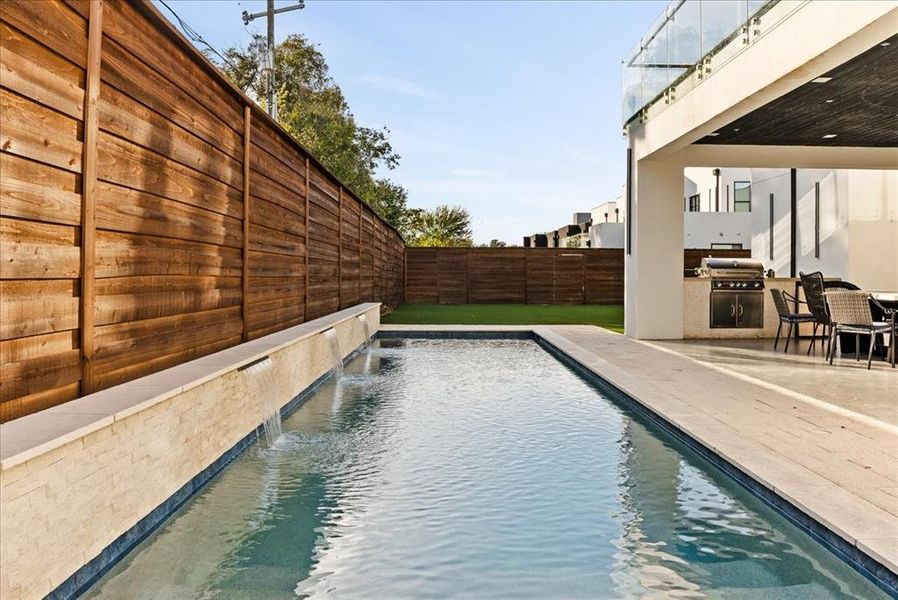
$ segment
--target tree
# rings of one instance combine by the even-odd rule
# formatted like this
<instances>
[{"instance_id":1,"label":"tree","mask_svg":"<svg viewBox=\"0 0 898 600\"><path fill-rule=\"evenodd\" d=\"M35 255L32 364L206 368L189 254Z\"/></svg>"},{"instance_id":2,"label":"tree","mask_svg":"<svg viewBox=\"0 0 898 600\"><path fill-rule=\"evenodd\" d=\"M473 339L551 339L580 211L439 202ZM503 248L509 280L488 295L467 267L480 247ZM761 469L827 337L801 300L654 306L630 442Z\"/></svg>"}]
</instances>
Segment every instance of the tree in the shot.
<instances>
[{"instance_id":1,"label":"tree","mask_svg":"<svg viewBox=\"0 0 898 600\"><path fill-rule=\"evenodd\" d=\"M496 239L492 239L488 245L488 247L495 248L502 248L507 247L507 246L506 242Z\"/></svg>"},{"instance_id":2,"label":"tree","mask_svg":"<svg viewBox=\"0 0 898 600\"><path fill-rule=\"evenodd\" d=\"M375 175L379 169L395 169L400 157L390 145L388 128L374 129L360 126L356 121L340 88L330 76L324 56L303 35L293 34L276 46L276 94L280 124L298 141L307 148L337 177L370 204L379 215L402 231L407 221L407 192L403 187L387 179ZM261 69L266 52L266 38L256 34L245 48L231 48L223 52L226 60L218 63L223 72L239 87L264 106L268 80Z\"/></svg>"},{"instance_id":3,"label":"tree","mask_svg":"<svg viewBox=\"0 0 898 600\"><path fill-rule=\"evenodd\" d=\"M440 205L432 210L418 209L412 210L407 224L406 239L407 244L411 246L442 247L454 246L459 247L469 247L473 245L470 216L467 210L459 206Z\"/></svg>"}]
</instances>

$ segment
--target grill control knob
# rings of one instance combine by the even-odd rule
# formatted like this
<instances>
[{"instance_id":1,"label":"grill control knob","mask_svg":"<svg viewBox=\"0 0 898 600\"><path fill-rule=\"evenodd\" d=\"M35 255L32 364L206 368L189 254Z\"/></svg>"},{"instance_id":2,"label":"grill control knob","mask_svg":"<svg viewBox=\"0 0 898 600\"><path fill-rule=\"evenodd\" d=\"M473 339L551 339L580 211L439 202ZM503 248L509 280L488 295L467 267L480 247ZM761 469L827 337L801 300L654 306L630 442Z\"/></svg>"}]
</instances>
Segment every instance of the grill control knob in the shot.
<instances>
[{"instance_id":1,"label":"grill control knob","mask_svg":"<svg viewBox=\"0 0 898 600\"><path fill-rule=\"evenodd\" d=\"M730 282L729 287L730 287L732 288L736 286L736 283L734 282Z\"/></svg>"},{"instance_id":2,"label":"grill control knob","mask_svg":"<svg viewBox=\"0 0 898 600\"><path fill-rule=\"evenodd\" d=\"M758 282L755 282L754 285L755 288L758 288L762 285Z\"/></svg>"}]
</instances>

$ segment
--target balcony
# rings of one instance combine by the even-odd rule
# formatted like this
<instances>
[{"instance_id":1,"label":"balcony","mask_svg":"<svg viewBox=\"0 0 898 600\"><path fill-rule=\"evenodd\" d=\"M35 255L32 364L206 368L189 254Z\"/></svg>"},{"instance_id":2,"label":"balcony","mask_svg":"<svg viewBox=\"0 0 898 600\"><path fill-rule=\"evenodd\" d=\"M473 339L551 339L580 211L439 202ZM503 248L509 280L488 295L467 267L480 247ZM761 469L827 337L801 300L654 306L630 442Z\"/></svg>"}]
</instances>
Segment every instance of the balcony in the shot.
<instances>
[{"instance_id":1,"label":"balcony","mask_svg":"<svg viewBox=\"0 0 898 600\"><path fill-rule=\"evenodd\" d=\"M807 2L792 0L673 0L623 62L622 89L622 118L625 126L658 101L663 100L662 107L670 104L721 66Z\"/></svg>"}]
</instances>

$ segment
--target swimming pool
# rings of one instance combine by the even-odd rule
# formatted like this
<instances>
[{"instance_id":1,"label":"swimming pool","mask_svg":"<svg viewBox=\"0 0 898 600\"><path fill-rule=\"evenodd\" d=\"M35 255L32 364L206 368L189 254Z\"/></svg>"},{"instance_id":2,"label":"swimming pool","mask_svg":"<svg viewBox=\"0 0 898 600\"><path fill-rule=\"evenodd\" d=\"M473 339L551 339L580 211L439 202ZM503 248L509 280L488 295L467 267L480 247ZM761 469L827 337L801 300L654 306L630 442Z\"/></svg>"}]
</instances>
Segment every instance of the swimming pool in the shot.
<instances>
[{"instance_id":1,"label":"swimming pool","mask_svg":"<svg viewBox=\"0 0 898 600\"><path fill-rule=\"evenodd\" d=\"M484 597L630 597L799 598L885 597L874 585L680 443L606 397L530 340L381 340L350 363L342 380L325 382L283 424L284 435L270 448L253 446L87 592L87 597L98 598Z\"/></svg>"}]
</instances>

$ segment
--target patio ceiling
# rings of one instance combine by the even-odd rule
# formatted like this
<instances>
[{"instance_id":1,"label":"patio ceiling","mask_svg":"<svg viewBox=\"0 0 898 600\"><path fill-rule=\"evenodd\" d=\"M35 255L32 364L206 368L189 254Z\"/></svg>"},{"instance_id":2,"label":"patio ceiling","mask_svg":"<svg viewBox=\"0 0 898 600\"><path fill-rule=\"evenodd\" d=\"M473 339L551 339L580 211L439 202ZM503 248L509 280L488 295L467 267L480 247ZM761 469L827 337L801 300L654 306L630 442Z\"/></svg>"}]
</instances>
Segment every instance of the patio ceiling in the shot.
<instances>
[{"instance_id":1,"label":"patio ceiling","mask_svg":"<svg viewBox=\"0 0 898 600\"><path fill-rule=\"evenodd\" d=\"M699 144L860 147L898 147L898 35L894 35L836 68L719 129L716 135L708 135L694 143Z\"/></svg>"}]
</instances>

